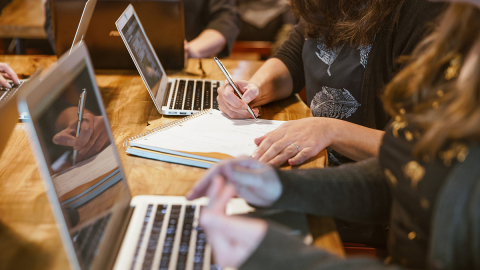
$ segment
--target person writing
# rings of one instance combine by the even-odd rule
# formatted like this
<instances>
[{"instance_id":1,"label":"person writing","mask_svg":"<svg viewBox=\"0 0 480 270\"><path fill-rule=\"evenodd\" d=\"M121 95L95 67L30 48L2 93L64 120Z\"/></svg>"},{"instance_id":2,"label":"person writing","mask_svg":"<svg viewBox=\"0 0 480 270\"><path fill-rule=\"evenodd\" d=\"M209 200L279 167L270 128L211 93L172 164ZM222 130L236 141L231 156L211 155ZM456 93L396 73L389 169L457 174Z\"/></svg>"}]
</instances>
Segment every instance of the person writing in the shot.
<instances>
[{"instance_id":1,"label":"person writing","mask_svg":"<svg viewBox=\"0 0 480 270\"><path fill-rule=\"evenodd\" d=\"M335 168L283 171L250 158L237 159L225 162L212 169L199 181L188 195L189 200L206 195L212 200L201 216L200 221L219 265L245 269L474 269L480 269L478 257L480 253L480 152L480 44L480 0L465 0L460 3L453 3L444 14L434 32L425 38L415 50L405 69L398 74L386 88L383 98L386 110L394 120L388 125L377 157ZM388 244L389 257L383 263L371 258L356 258L342 259L324 251L307 246L278 226L262 220L231 216L225 216L225 203L236 194L253 205L340 218L360 222L379 222L390 221L390 232Z\"/></svg>"},{"instance_id":2,"label":"person writing","mask_svg":"<svg viewBox=\"0 0 480 270\"><path fill-rule=\"evenodd\" d=\"M363 0L349 1L327 0L292 0L291 5L294 11L301 16L301 20L277 54L266 62L253 76L249 81L236 81L244 96L240 100L227 83L218 89L218 101L220 110L233 118L252 118L245 109L247 104L255 107L288 97L306 87L307 103L315 117L288 122L276 130L254 140L259 147L252 157L258 160L279 166L287 161L291 165L299 165L325 148L329 147L329 165L337 165L354 160L360 160L377 155L384 128L388 121L387 115L384 111L379 96L384 87L401 68L396 59L402 55L409 55L427 31L429 23L444 9L444 5L423 0Z\"/></svg>"}]
</instances>

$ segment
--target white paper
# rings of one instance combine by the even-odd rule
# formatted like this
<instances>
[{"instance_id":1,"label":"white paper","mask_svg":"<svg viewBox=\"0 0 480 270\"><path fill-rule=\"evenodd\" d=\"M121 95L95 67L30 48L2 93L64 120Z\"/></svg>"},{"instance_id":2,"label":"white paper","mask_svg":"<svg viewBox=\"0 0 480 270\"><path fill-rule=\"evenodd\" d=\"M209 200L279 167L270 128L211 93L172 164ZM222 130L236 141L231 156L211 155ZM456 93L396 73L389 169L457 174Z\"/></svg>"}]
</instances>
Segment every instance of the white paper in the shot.
<instances>
[{"instance_id":1,"label":"white paper","mask_svg":"<svg viewBox=\"0 0 480 270\"><path fill-rule=\"evenodd\" d=\"M202 152L206 153L213 152L221 153L236 157L244 155L250 156L257 147L253 140L277 128L285 121L264 120L260 119L256 121L253 119L231 119L216 109L211 112L185 122L181 125L140 138L131 142L131 146L147 146L177 151L194 152Z\"/></svg>"}]
</instances>

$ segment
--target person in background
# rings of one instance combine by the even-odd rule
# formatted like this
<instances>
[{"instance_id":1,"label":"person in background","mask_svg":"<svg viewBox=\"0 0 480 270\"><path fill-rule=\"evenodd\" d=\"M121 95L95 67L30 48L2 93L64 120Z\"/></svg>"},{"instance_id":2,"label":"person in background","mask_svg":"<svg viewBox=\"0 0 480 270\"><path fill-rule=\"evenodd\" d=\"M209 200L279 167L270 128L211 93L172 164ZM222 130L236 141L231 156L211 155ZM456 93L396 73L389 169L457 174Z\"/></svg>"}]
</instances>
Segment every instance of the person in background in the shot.
<instances>
[{"instance_id":1,"label":"person in background","mask_svg":"<svg viewBox=\"0 0 480 270\"><path fill-rule=\"evenodd\" d=\"M300 22L275 56L267 61L252 77L249 81L237 81L240 90L244 92L242 99L237 98L228 82L218 89L218 101L220 110L233 118L251 118L245 109L247 105L255 107L288 97L306 87L307 103L315 117L293 121L289 121L276 130L256 139L255 143L259 146L253 157L258 160L279 166L287 162L291 165L298 165L328 147L330 165L338 165L347 162L356 161L377 155L384 128L388 121L379 97L384 87L402 67L396 61L400 55L409 55L427 31L430 23L443 9L445 5L422 0L291 0L291 6L300 18ZM255 113L259 114L259 108L253 108Z\"/></svg>"},{"instance_id":2,"label":"person in background","mask_svg":"<svg viewBox=\"0 0 480 270\"><path fill-rule=\"evenodd\" d=\"M235 4L235 0L184 0L185 28L186 41L185 48L186 52L190 58L201 58L212 57L216 55L220 57L225 57L229 55L240 30L240 18Z\"/></svg>"},{"instance_id":3,"label":"person in background","mask_svg":"<svg viewBox=\"0 0 480 270\"><path fill-rule=\"evenodd\" d=\"M235 5L235 0L184 0L185 36L185 52L188 57L193 58L200 58L211 57L217 55L220 57L225 57L229 55L240 30L240 20L238 12ZM51 18L50 5L48 0L43 0L45 5L46 19L44 27L49 41L55 52L55 43Z\"/></svg>"},{"instance_id":4,"label":"person in background","mask_svg":"<svg viewBox=\"0 0 480 270\"><path fill-rule=\"evenodd\" d=\"M452 4L445 12L434 32L426 37L414 51L405 69L400 72L386 88L383 98L385 109L394 120L388 125L377 157L333 168L283 171L250 158L237 159L225 162L212 169L199 181L187 196L192 199L206 195L210 196L210 204L202 213L200 221L219 265L251 270L286 269L480 269L480 131L480 6L480 0L465 0ZM324 216L331 216L359 222L379 222L390 220L389 255L383 263L371 258L355 258L341 259L327 252L304 245L300 239L288 234L282 227L262 220L224 215L226 202L235 195L244 198L253 205L275 209L284 209Z\"/></svg>"},{"instance_id":5,"label":"person in background","mask_svg":"<svg viewBox=\"0 0 480 270\"><path fill-rule=\"evenodd\" d=\"M12 88L12 87L8 81L7 80L7 79L12 80L12 82L18 85L21 84L17 75L14 71L8 64L0 62L0 85L7 88Z\"/></svg>"}]
</instances>

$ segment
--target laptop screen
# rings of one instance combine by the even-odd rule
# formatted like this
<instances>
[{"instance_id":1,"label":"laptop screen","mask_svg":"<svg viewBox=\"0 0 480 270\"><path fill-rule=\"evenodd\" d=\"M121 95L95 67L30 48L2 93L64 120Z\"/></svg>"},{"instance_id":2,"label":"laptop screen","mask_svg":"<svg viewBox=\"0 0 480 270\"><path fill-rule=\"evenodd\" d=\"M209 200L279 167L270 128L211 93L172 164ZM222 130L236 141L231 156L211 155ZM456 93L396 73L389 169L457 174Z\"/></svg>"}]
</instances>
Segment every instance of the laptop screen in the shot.
<instances>
[{"instance_id":1,"label":"laptop screen","mask_svg":"<svg viewBox=\"0 0 480 270\"><path fill-rule=\"evenodd\" d=\"M105 119L101 109L102 105L95 92L95 81L90 75L86 63L82 62L51 91L57 95L47 97L45 101L36 112L37 117L36 128L57 197L61 206L63 215L79 262L82 269L89 269L94 261L105 235L106 228L113 219L112 214L115 209L128 194L128 188L123 180L123 175L114 150L115 144L111 141ZM85 89L86 96L84 100L84 112L78 138L76 137L78 122L78 114L81 95ZM75 158L74 149L78 151Z\"/></svg>"},{"instance_id":2,"label":"laptop screen","mask_svg":"<svg viewBox=\"0 0 480 270\"><path fill-rule=\"evenodd\" d=\"M153 51L151 47L148 43L145 35L141 28L135 15L133 15L128 21L123 28L122 31L131 52L134 56L139 67L142 73L144 79L148 85L154 97L156 96L158 89L158 85L163 75L162 69L160 67L156 59Z\"/></svg>"}]
</instances>

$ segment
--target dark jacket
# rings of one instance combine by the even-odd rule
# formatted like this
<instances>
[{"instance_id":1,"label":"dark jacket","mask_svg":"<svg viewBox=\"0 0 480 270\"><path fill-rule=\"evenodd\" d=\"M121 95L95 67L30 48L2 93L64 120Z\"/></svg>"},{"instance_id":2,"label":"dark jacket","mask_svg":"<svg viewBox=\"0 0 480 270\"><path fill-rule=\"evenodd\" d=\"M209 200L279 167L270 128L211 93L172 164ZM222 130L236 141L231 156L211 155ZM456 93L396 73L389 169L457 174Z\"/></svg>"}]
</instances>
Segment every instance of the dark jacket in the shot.
<instances>
[{"instance_id":1,"label":"dark jacket","mask_svg":"<svg viewBox=\"0 0 480 270\"><path fill-rule=\"evenodd\" d=\"M305 212L325 216L333 216L355 221L371 222L389 219L392 203L385 179L377 157L365 161L346 165L339 168L329 168L320 170L292 171L277 171L284 187L284 192L273 207ZM427 269L480 269L480 146L476 145L469 148L469 153L463 163L457 163L452 169L440 189L433 209L432 232L429 238L429 246L427 262ZM269 224L268 230L263 240L256 250L240 269L258 270L307 269L403 269L397 265L386 265L374 259L362 258L341 259L329 253L303 244L301 240L291 235L278 225Z\"/></svg>"}]
</instances>

